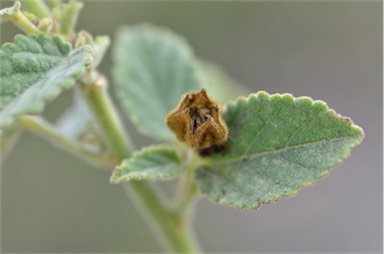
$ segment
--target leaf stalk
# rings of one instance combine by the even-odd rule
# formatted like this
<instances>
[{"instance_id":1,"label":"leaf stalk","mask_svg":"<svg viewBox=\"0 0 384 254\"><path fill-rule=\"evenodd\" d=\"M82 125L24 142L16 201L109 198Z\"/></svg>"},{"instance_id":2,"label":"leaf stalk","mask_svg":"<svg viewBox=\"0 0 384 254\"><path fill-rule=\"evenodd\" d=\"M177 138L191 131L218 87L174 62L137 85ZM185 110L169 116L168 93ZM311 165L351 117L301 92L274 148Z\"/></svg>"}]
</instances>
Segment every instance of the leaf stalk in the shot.
<instances>
[{"instance_id":1,"label":"leaf stalk","mask_svg":"<svg viewBox=\"0 0 384 254\"><path fill-rule=\"evenodd\" d=\"M114 162L108 159L108 156L103 156L97 153L92 152L87 150L82 147L76 142L71 140L64 136L56 130L56 128L42 118L40 117L28 115L23 115L25 116L20 117L20 124L22 128L31 132L47 140L57 147L64 150L89 163L102 169L109 169Z\"/></svg>"},{"instance_id":2,"label":"leaf stalk","mask_svg":"<svg viewBox=\"0 0 384 254\"><path fill-rule=\"evenodd\" d=\"M99 127L99 131L103 136L109 148L119 161L130 156L131 154L131 149L132 145L120 120L116 110L107 92L107 81L104 76L96 72L92 72L86 77L78 81L82 94L88 105Z\"/></svg>"},{"instance_id":3,"label":"leaf stalk","mask_svg":"<svg viewBox=\"0 0 384 254\"><path fill-rule=\"evenodd\" d=\"M1 10L0 15L0 21L6 21L8 20L12 22L18 27L25 32L29 34L36 34L43 33L23 14L20 10L20 2L16 1L12 7L6 8Z\"/></svg>"},{"instance_id":4,"label":"leaf stalk","mask_svg":"<svg viewBox=\"0 0 384 254\"><path fill-rule=\"evenodd\" d=\"M28 11L36 15L37 17L42 18L48 17L50 16L50 12L49 9L45 3L41 0L20 0L22 4L23 8L24 8Z\"/></svg>"}]
</instances>

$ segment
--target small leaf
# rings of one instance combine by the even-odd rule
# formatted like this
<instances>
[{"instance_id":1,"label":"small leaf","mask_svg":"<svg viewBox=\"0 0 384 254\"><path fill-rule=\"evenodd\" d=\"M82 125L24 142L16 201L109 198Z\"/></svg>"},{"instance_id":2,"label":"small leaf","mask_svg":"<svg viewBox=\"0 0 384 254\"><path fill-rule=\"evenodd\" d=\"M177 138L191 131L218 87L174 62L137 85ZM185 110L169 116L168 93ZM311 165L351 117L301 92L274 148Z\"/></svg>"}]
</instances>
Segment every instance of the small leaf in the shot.
<instances>
[{"instance_id":1,"label":"small leaf","mask_svg":"<svg viewBox=\"0 0 384 254\"><path fill-rule=\"evenodd\" d=\"M67 138L71 140L75 141L80 145L89 150L100 153L105 148L105 144L103 139L98 133L94 125L93 117L81 95L80 95L78 90L74 89L73 103L69 109L64 112L56 122L56 127L57 131Z\"/></svg>"},{"instance_id":2,"label":"small leaf","mask_svg":"<svg viewBox=\"0 0 384 254\"><path fill-rule=\"evenodd\" d=\"M71 51L70 45L58 37L49 37L44 35L34 36L29 36L17 35L15 38L15 43L5 43L0 50L0 78L1 82L0 101L0 107L5 107L0 113L0 128L10 125L19 116L25 114L39 114L43 109L46 102L55 98L64 89L70 88L74 83L75 79L83 74L90 63L92 59L90 47L86 46Z\"/></svg>"},{"instance_id":3,"label":"small leaf","mask_svg":"<svg viewBox=\"0 0 384 254\"><path fill-rule=\"evenodd\" d=\"M151 146L134 153L129 159L125 159L114 171L110 180L111 183L117 183L134 180L165 180L170 179L182 172L185 168L177 154L176 151L166 146Z\"/></svg>"},{"instance_id":4,"label":"small leaf","mask_svg":"<svg viewBox=\"0 0 384 254\"><path fill-rule=\"evenodd\" d=\"M140 25L142 26L127 27L119 30L114 51L114 63L113 72L115 81L117 85L117 93L132 120L140 131L149 136L160 139L172 139L174 136L165 125L165 119L170 110L176 107L182 95L187 92L200 89L200 86L193 62L194 62L192 53L187 44L179 37L167 30L148 26Z\"/></svg>"},{"instance_id":5,"label":"small leaf","mask_svg":"<svg viewBox=\"0 0 384 254\"><path fill-rule=\"evenodd\" d=\"M289 94L269 96L266 92L260 92L247 98L241 98L227 106L225 117L230 133L230 137L227 143L227 155L213 155L204 167L197 168L196 177L200 190L208 196L214 202L239 208L257 208L262 204L266 204L277 200L283 196L293 196L301 188L312 184L318 179L328 174L329 170L341 163L349 154L351 149L360 143L364 135L361 128L352 124L352 120L340 116L328 108L324 102L318 101L313 102L309 97L303 97L295 99Z\"/></svg>"},{"instance_id":6,"label":"small leaf","mask_svg":"<svg viewBox=\"0 0 384 254\"><path fill-rule=\"evenodd\" d=\"M72 106L60 116L56 123L57 130L62 134L68 138L73 140L77 140L81 134L82 134L90 127L92 120L92 116L87 107L84 100L80 97L79 93L75 89Z\"/></svg>"}]
</instances>

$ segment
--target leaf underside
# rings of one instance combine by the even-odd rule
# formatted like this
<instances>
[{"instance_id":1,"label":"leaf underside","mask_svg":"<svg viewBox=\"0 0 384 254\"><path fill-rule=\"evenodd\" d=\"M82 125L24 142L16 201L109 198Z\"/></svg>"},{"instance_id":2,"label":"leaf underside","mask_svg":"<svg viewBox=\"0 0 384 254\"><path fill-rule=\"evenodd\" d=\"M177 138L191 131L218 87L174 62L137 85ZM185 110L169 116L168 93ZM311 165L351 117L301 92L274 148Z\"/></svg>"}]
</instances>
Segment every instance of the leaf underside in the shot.
<instances>
[{"instance_id":1,"label":"leaf underside","mask_svg":"<svg viewBox=\"0 0 384 254\"><path fill-rule=\"evenodd\" d=\"M302 187L310 185L325 175L349 155L351 149L360 143L364 135L361 128L352 124L352 120L340 116L328 108L324 102L314 101L307 97L294 98L288 94L271 96L264 92L250 95L247 99L242 97L228 105L224 116L230 131L226 154L212 156L207 164L198 168L195 175L200 190L213 201L225 205L241 208L255 209L262 204L267 204L277 200L283 196L294 196Z\"/></svg>"},{"instance_id":2,"label":"leaf underside","mask_svg":"<svg viewBox=\"0 0 384 254\"><path fill-rule=\"evenodd\" d=\"M185 168L177 154L176 151L166 146L151 146L134 153L129 159L125 159L114 171L109 182L114 183L124 182L134 180L166 180L171 179L184 170Z\"/></svg>"},{"instance_id":3,"label":"leaf underside","mask_svg":"<svg viewBox=\"0 0 384 254\"><path fill-rule=\"evenodd\" d=\"M0 105L3 109L0 113L0 129L12 124L17 117L24 114L39 114L43 109L46 102L56 97L63 89L67 89L73 85L76 78L83 74L92 59L90 47L84 46L71 51L70 45L58 37L50 37L43 35L33 36L16 35L14 43L5 43L0 50L0 78L1 82L0 101Z\"/></svg>"},{"instance_id":4,"label":"leaf underside","mask_svg":"<svg viewBox=\"0 0 384 254\"><path fill-rule=\"evenodd\" d=\"M114 63L113 72L115 81L117 85L117 93L133 122L142 133L157 139L172 139L174 136L167 127L165 123L165 119L168 113L176 107L182 95L192 90L197 90L201 88L198 79L193 62L193 55L186 42L168 30L144 25L128 27L119 30L114 51Z\"/></svg>"},{"instance_id":5,"label":"leaf underside","mask_svg":"<svg viewBox=\"0 0 384 254\"><path fill-rule=\"evenodd\" d=\"M92 121L92 117L91 113L87 107L87 106L77 90L74 90L73 102L70 108L65 111L56 122L56 127L59 132L63 135L72 140L76 140L85 132L90 129Z\"/></svg>"}]
</instances>

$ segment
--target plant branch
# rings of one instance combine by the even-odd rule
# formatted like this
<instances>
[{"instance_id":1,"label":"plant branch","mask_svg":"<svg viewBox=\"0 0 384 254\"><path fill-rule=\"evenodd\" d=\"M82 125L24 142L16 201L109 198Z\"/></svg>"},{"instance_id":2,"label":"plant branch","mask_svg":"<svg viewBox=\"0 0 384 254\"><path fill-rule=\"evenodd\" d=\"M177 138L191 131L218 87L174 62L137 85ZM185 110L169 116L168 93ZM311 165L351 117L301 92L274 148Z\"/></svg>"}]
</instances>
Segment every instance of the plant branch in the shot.
<instances>
[{"instance_id":1,"label":"plant branch","mask_svg":"<svg viewBox=\"0 0 384 254\"><path fill-rule=\"evenodd\" d=\"M52 9L59 5L60 4L60 0L47 0L47 3L51 9Z\"/></svg>"},{"instance_id":2,"label":"plant branch","mask_svg":"<svg viewBox=\"0 0 384 254\"><path fill-rule=\"evenodd\" d=\"M50 16L50 12L49 9L45 3L41 0L20 0L22 4L23 8L24 8L28 11L34 14L38 17L41 18L48 17Z\"/></svg>"},{"instance_id":3,"label":"plant branch","mask_svg":"<svg viewBox=\"0 0 384 254\"><path fill-rule=\"evenodd\" d=\"M190 230L190 226L184 218L173 212L165 208L151 187L145 181L133 181L129 184L123 184L123 188L133 201L139 211L147 218L146 222L155 234L156 237L165 249L170 249L177 253L199 253L199 250L195 241L192 233Z\"/></svg>"},{"instance_id":4,"label":"plant branch","mask_svg":"<svg viewBox=\"0 0 384 254\"><path fill-rule=\"evenodd\" d=\"M61 33L70 37L74 34L74 29L78 19L78 15L83 6L83 3L73 0L66 4L61 5L60 9L61 13L60 17L61 29Z\"/></svg>"},{"instance_id":5,"label":"plant branch","mask_svg":"<svg viewBox=\"0 0 384 254\"><path fill-rule=\"evenodd\" d=\"M119 161L130 156L131 154L131 143L125 131L112 102L107 92L107 80L100 73L93 72L88 77L84 77L83 79L78 81L80 85L80 89L98 125L98 130L103 136L109 148Z\"/></svg>"},{"instance_id":6,"label":"plant branch","mask_svg":"<svg viewBox=\"0 0 384 254\"><path fill-rule=\"evenodd\" d=\"M25 32L31 34L36 34L43 33L23 14L20 10L20 2L16 1L12 7L6 8L1 10L0 13L0 21L6 21L8 20L12 22L18 27Z\"/></svg>"},{"instance_id":7,"label":"plant branch","mask_svg":"<svg viewBox=\"0 0 384 254\"><path fill-rule=\"evenodd\" d=\"M195 198L198 192L196 185L193 178L193 173L196 167L197 161L196 154L188 153L189 160L187 159L189 166L184 174L179 177L177 185L177 189L175 197L174 206L174 210L176 214L182 215L186 213L189 209ZM190 152L192 151L187 151Z\"/></svg>"},{"instance_id":8,"label":"plant branch","mask_svg":"<svg viewBox=\"0 0 384 254\"><path fill-rule=\"evenodd\" d=\"M66 151L87 162L93 165L103 169L110 169L113 162L104 156L100 156L100 154L88 151L80 146L78 143L67 138L61 134L49 123L40 117L34 116L27 115L20 117L20 124L22 128L31 132L47 140L57 147Z\"/></svg>"},{"instance_id":9,"label":"plant branch","mask_svg":"<svg viewBox=\"0 0 384 254\"><path fill-rule=\"evenodd\" d=\"M150 186L149 184L143 181L133 181L128 185L123 185L124 190L128 193L146 219L158 237L160 241L169 247L175 252L180 253L199 253L198 249L190 232L188 223L178 214L166 208L159 197ZM90 108L94 115L96 121L99 125L100 131L106 139L111 150L119 160L123 160L131 155L131 146L121 123L118 118L116 110L111 102L106 90L107 83L104 77L96 73L90 73L90 77L82 79L79 83L84 96Z\"/></svg>"}]
</instances>

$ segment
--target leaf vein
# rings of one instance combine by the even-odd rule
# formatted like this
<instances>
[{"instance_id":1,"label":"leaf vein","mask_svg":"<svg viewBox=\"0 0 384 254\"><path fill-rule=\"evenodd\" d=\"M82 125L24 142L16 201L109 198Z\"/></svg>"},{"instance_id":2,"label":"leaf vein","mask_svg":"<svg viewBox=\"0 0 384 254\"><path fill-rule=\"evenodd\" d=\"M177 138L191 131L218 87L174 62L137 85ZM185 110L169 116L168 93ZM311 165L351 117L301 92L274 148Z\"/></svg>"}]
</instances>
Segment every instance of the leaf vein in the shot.
<instances>
[{"instance_id":1,"label":"leaf vein","mask_svg":"<svg viewBox=\"0 0 384 254\"><path fill-rule=\"evenodd\" d=\"M315 114L316 114L323 109L318 109L320 110L317 110L310 114L310 115L306 121L294 131L290 138L289 138L284 146L284 147L288 147L288 146L290 142L297 133L299 133L300 130L306 126L309 122L313 120Z\"/></svg>"},{"instance_id":2,"label":"leaf vein","mask_svg":"<svg viewBox=\"0 0 384 254\"><path fill-rule=\"evenodd\" d=\"M300 148L304 148L308 146L319 144L319 145L322 144L333 141L337 141L355 138L352 136L345 136L343 137L334 138L323 140L317 141L309 143L301 144L289 147L289 146L279 149L272 151L261 152L252 154L247 154L240 156L239 157L225 160L218 160L211 162L213 166L214 165L218 165L222 164L233 163L244 160L254 159L263 156L265 156L277 154L287 151Z\"/></svg>"}]
</instances>

